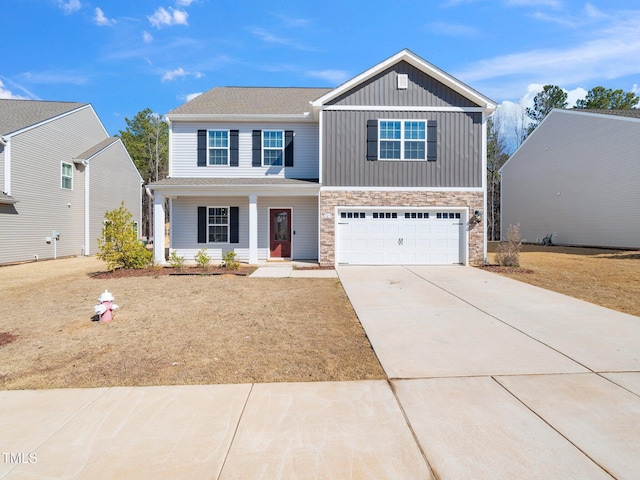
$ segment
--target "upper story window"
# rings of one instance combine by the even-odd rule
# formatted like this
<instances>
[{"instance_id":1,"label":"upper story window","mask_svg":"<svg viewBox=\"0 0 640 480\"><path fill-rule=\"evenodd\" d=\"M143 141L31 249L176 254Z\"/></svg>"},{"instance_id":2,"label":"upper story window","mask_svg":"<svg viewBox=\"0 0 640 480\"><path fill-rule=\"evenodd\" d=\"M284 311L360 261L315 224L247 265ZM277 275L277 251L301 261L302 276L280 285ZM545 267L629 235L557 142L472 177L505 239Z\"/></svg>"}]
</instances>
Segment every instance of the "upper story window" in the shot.
<instances>
[{"instance_id":1,"label":"upper story window","mask_svg":"<svg viewBox=\"0 0 640 480\"><path fill-rule=\"evenodd\" d=\"M228 165L229 153L229 131L225 130L208 130L208 165Z\"/></svg>"},{"instance_id":2,"label":"upper story window","mask_svg":"<svg viewBox=\"0 0 640 480\"><path fill-rule=\"evenodd\" d=\"M426 121L414 121L380 120L379 125L379 159L412 160L426 160Z\"/></svg>"},{"instance_id":3,"label":"upper story window","mask_svg":"<svg viewBox=\"0 0 640 480\"><path fill-rule=\"evenodd\" d=\"M61 188L68 189L73 189L73 166L71 163L63 162L61 164Z\"/></svg>"},{"instance_id":4,"label":"upper story window","mask_svg":"<svg viewBox=\"0 0 640 480\"><path fill-rule=\"evenodd\" d=\"M262 133L263 161L263 166L282 166L284 157L284 131L274 131L264 130Z\"/></svg>"}]
</instances>

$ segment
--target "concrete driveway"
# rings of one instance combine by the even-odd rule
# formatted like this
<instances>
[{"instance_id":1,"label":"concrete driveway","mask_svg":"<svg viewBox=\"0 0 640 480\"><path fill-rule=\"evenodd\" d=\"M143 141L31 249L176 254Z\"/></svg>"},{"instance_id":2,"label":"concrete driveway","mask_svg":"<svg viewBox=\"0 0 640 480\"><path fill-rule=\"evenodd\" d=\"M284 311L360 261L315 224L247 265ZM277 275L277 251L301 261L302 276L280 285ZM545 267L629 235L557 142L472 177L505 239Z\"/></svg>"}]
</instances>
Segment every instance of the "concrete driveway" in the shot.
<instances>
[{"instance_id":1,"label":"concrete driveway","mask_svg":"<svg viewBox=\"0 0 640 480\"><path fill-rule=\"evenodd\" d=\"M436 477L445 479L605 478L632 479L640 477L640 318L610 310L483 271L464 267L340 267L339 277L389 378L395 393L422 450Z\"/></svg>"}]
</instances>

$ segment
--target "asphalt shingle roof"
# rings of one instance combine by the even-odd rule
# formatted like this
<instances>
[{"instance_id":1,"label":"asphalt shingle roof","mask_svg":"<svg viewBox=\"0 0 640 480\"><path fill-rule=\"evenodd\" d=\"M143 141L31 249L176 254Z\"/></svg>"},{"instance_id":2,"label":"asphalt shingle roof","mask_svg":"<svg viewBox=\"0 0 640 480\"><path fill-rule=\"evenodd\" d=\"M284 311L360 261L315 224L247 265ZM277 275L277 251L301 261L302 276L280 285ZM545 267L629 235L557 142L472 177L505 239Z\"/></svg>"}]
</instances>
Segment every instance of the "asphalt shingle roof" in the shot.
<instances>
[{"instance_id":1,"label":"asphalt shingle roof","mask_svg":"<svg viewBox=\"0 0 640 480\"><path fill-rule=\"evenodd\" d=\"M109 137L86 151L75 157L75 159L80 160L87 160L89 159L102 150L120 139L117 137Z\"/></svg>"},{"instance_id":2,"label":"asphalt shingle roof","mask_svg":"<svg viewBox=\"0 0 640 480\"><path fill-rule=\"evenodd\" d=\"M87 104L72 102L57 102L28 100L0 99L0 135L6 135L49 119L53 118L62 114L79 108Z\"/></svg>"},{"instance_id":3,"label":"asphalt shingle roof","mask_svg":"<svg viewBox=\"0 0 640 480\"><path fill-rule=\"evenodd\" d=\"M310 102L328 93L333 88L304 88L282 87L216 87L169 112L168 115L177 114L209 114L232 115L255 114L303 114L310 111Z\"/></svg>"}]
</instances>

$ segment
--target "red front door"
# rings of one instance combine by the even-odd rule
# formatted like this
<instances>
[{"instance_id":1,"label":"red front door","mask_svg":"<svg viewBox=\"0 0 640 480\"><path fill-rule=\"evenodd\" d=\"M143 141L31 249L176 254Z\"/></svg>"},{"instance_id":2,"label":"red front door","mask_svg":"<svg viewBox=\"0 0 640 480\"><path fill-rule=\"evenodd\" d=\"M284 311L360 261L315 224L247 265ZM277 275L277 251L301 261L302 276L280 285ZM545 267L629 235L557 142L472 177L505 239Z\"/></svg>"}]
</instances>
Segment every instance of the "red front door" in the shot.
<instances>
[{"instance_id":1,"label":"red front door","mask_svg":"<svg viewBox=\"0 0 640 480\"><path fill-rule=\"evenodd\" d=\"M291 258L291 209L270 209L270 258Z\"/></svg>"}]
</instances>

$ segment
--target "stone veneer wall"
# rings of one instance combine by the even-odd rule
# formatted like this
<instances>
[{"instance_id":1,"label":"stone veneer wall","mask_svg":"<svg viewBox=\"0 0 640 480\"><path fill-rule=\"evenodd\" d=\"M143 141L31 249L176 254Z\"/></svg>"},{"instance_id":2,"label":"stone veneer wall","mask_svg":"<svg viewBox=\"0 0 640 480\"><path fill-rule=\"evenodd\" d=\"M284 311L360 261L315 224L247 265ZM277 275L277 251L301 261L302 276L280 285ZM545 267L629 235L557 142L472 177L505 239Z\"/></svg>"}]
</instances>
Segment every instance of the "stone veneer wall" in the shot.
<instances>
[{"instance_id":1,"label":"stone veneer wall","mask_svg":"<svg viewBox=\"0 0 640 480\"><path fill-rule=\"evenodd\" d=\"M335 265L335 207L339 206L350 207L364 206L415 207L468 207L470 218L476 209L484 213L485 200L483 192L449 191L445 192L387 191L342 191L320 190L320 265ZM482 223L478 224L471 217L468 221L469 227L469 264L481 264L484 260L484 229Z\"/></svg>"}]
</instances>

